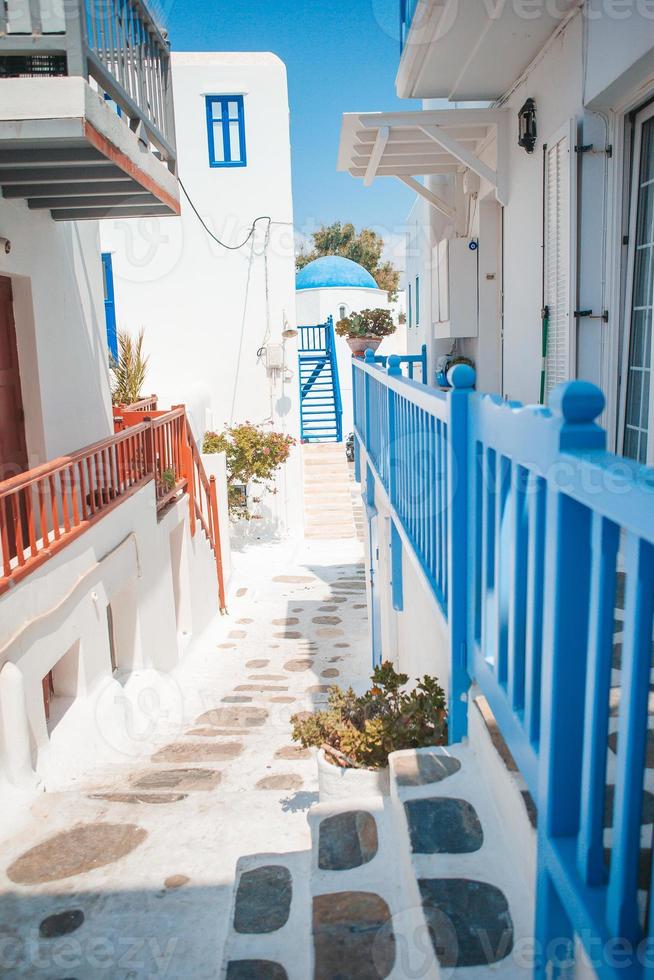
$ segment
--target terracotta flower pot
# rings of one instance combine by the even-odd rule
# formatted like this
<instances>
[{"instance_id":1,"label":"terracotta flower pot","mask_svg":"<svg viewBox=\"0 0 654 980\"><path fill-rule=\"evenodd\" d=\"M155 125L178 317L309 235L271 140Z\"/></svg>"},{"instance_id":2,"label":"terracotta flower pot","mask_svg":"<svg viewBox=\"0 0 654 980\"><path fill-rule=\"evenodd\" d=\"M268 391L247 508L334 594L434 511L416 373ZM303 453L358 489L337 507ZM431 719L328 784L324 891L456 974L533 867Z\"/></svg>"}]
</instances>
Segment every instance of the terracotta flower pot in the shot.
<instances>
[{"instance_id":1,"label":"terracotta flower pot","mask_svg":"<svg viewBox=\"0 0 654 980\"><path fill-rule=\"evenodd\" d=\"M376 352L381 343L383 338L377 337L368 337L350 336L345 339L354 355L362 357L367 349L371 349Z\"/></svg>"},{"instance_id":2,"label":"terracotta flower pot","mask_svg":"<svg viewBox=\"0 0 654 980\"><path fill-rule=\"evenodd\" d=\"M388 767L376 770L348 768L341 768L327 761L324 753L321 749L317 756L319 791L320 803L343 799L385 795L390 795L390 779Z\"/></svg>"}]
</instances>

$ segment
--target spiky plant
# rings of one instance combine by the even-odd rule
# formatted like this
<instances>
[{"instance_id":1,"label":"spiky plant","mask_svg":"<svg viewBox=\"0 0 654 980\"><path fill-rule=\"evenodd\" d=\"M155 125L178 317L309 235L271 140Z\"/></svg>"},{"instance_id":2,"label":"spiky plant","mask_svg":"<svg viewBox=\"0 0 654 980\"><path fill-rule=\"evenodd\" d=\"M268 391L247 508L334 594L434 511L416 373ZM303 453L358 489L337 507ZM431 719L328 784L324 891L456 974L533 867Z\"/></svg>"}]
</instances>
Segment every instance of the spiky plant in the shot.
<instances>
[{"instance_id":1,"label":"spiky plant","mask_svg":"<svg viewBox=\"0 0 654 980\"><path fill-rule=\"evenodd\" d=\"M143 352L144 331L142 327L135 339L127 331L119 330L118 337L119 357L112 365L113 380L112 393L112 400L114 405L129 405L139 400L142 396L142 390L146 376L149 358Z\"/></svg>"}]
</instances>

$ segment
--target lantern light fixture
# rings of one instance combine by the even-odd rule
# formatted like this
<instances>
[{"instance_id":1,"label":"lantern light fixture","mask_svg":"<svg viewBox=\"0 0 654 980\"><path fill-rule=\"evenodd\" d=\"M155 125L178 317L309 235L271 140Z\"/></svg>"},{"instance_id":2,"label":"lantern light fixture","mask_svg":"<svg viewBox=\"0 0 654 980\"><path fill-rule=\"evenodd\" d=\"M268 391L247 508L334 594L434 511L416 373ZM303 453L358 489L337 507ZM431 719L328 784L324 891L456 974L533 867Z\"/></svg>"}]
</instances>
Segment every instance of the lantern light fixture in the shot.
<instances>
[{"instance_id":1,"label":"lantern light fixture","mask_svg":"<svg viewBox=\"0 0 654 980\"><path fill-rule=\"evenodd\" d=\"M518 112L519 133L518 144L529 153L533 153L537 136L536 113L536 105L533 98L528 98Z\"/></svg>"}]
</instances>

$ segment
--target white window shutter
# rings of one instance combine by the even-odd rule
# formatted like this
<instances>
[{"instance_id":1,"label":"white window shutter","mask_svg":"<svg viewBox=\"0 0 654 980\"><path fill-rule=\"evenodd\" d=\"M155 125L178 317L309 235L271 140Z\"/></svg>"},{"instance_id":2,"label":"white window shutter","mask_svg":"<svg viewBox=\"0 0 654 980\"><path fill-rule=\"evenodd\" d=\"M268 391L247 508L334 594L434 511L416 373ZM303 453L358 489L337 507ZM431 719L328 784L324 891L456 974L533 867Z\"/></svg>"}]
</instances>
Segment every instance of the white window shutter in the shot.
<instances>
[{"instance_id":1,"label":"white window shutter","mask_svg":"<svg viewBox=\"0 0 654 980\"><path fill-rule=\"evenodd\" d=\"M574 271L571 264L574 257L575 226L574 221L574 202L576 189L573 174L574 149L571 125L549 142L545 152L544 213L544 302L549 310L549 321L546 366L546 392L572 377L574 360L573 321Z\"/></svg>"}]
</instances>

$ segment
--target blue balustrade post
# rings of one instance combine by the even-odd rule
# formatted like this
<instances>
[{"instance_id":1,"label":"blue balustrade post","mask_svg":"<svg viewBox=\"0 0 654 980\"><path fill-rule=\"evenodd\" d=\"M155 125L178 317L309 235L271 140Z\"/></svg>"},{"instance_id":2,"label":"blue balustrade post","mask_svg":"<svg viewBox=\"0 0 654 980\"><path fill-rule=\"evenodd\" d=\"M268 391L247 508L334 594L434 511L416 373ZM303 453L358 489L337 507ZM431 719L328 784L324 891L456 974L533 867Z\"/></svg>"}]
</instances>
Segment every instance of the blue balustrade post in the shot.
<instances>
[{"instance_id":1,"label":"blue balustrade post","mask_svg":"<svg viewBox=\"0 0 654 980\"><path fill-rule=\"evenodd\" d=\"M592 557L592 512L565 492L566 481L574 480L578 469L574 453L605 449L605 432L594 422L604 408L604 397L599 389L589 383L573 381L559 386L550 396L552 452L553 465L547 474L545 581L543 618L541 722L539 751L538 818L538 877L542 884L537 894L536 937L538 949L544 951L565 939L573 941L573 926L565 921L550 871L550 861L558 839L573 839L579 831L585 718L584 693L586 688L587 648L585 640L588 631ZM547 956L542 956L535 971L536 977L557 976L557 964L547 962Z\"/></svg>"},{"instance_id":2,"label":"blue balustrade post","mask_svg":"<svg viewBox=\"0 0 654 980\"><path fill-rule=\"evenodd\" d=\"M449 371L448 378L452 389L449 395L449 437L447 443L447 467L450 482L448 502L449 511L447 550L449 588L447 600L450 652L450 680L449 733L450 743L459 742L467 733L468 708L467 697L470 681L467 669L467 649L473 611L471 581L468 557L471 497L470 481L473 473L470 466L469 409L475 382L475 372L469 365L458 364Z\"/></svg>"},{"instance_id":3,"label":"blue balustrade post","mask_svg":"<svg viewBox=\"0 0 654 980\"><path fill-rule=\"evenodd\" d=\"M370 408L369 385L369 376L367 372L364 375L365 409L365 443L367 451L370 443ZM373 366L375 362L375 357L374 353L371 349L367 349L364 354L364 363L369 366Z\"/></svg>"},{"instance_id":4,"label":"blue balustrade post","mask_svg":"<svg viewBox=\"0 0 654 980\"><path fill-rule=\"evenodd\" d=\"M357 373L356 359L352 358L351 374L352 378L353 410L354 450L354 475L356 483L361 483L361 470L360 451L359 434L357 428L357 420L359 419Z\"/></svg>"},{"instance_id":5,"label":"blue balustrade post","mask_svg":"<svg viewBox=\"0 0 654 980\"><path fill-rule=\"evenodd\" d=\"M396 480L397 470L397 455L398 447L396 447L395 398L395 392L388 386L386 390L388 402L388 427L387 466L386 471L389 475L389 482L388 491L390 500L393 507L397 506ZM388 363L387 374L391 377L401 377L402 374L399 355L390 355Z\"/></svg>"}]
</instances>

